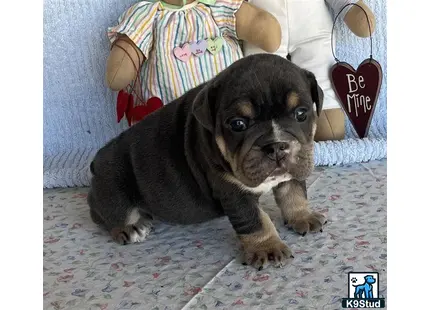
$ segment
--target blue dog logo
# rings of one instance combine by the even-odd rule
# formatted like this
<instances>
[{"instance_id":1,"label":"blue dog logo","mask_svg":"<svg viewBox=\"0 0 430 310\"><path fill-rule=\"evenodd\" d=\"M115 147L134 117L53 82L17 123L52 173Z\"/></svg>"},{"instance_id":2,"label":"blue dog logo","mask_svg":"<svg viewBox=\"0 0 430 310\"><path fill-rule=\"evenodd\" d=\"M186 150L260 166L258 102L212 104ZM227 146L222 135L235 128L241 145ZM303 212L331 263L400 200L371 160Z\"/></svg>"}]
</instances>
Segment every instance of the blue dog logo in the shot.
<instances>
[{"instance_id":1,"label":"blue dog logo","mask_svg":"<svg viewBox=\"0 0 430 310\"><path fill-rule=\"evenodd\" d=\"M379 272L348 272L348 298L342 298L342 308L350 309L373 308L371 309L380 308L385 308L385 298L379 298Z\"/></svg>"},{"instance_id":2,"label":"blue dog logo","mask_svg":"<svg viewBox=\"0 0 430 310\"><path fill-rule=\"evenodd\" d=\"M373 285L376 281L376 279L372 276L374 275L366 275L364 278L364 283L358 285L352 284L355 288L354 297L357 298L366 299L370 299L374 298L373 295ZM354 279L352 279L352 282L355 282Z\"/></svg>"}]
</instances>

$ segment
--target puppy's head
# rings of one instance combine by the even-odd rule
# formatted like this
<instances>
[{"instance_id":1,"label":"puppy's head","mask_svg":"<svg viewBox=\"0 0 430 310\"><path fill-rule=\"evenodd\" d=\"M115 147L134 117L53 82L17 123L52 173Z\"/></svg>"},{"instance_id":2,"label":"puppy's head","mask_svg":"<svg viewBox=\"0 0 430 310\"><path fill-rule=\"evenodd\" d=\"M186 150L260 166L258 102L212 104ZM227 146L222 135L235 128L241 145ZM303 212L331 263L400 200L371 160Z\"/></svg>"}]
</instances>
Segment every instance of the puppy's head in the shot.
<instances>
[{"instance_id":1,"label":"puppy's head","mask_svg":"<svg viewBox=\"0 0 430 310\"><path fill-rule=\"evenodd\" d=\"M245 186L253 188L265 183L278 180L280 182L288 177L303 180L311 173L313 166L313 139L316 128L316 119L322 108L323 94L313 74L300 68L284 58L268 54L261 54L246 57L236 62L205 85L195 99L193 106L193 114L215 142L219 152L229 167L229 174Z\"/></svg>"}]
</instances>

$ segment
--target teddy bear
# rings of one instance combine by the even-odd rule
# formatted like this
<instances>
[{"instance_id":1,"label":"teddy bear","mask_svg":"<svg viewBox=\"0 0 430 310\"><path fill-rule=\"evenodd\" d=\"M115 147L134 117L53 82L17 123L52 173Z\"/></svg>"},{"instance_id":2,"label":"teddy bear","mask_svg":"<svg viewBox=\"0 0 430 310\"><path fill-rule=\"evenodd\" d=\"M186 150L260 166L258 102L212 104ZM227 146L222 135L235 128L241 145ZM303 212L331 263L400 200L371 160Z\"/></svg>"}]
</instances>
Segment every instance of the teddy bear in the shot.
<instances>
[{"instance_id":1,"label":"teddy bear","mask_svg":"<svg viewBox=\"0 0 430 310\"><path fill-rule=\"evenodd\" d=\"M340 13L339 18L343 20L352 32L359 37L368 37L375 29L375 16L368 6L361 0L248 0L252 4L273 14L281 25L282 33L282 38L280 46L275 53L281 56L286 57L299 66L314 73L318 82L324 93L323 110L318 120L315 141L342 140L345 135L345 115L333 90L329 76L330 68L334 65L335 61L332 54L331 43L333 20L330 10L336 15ZM251 42L244 42L244 55L266 52ZM347 5L353 3L357 5Z\"/></svg>"},{"instance_id":2,"label":"teddy bear","mask_svg":"<svg viewBox=\"0 0 430 310\"><path fill-rule=\"evenodd\" d=\"M142 1L133 5L120 16L117 24L107 29L111 45L111 50L107 61L106 80L108 87L115 91L120 91L117 104L118 122L125 114L130 124L136 122L155 109L179 97L189 90L209 80L238 59L243 57L241 42L248 42L266 52L272 53L278 50L281 40L281 27L276 18L270 13L242 0L167 0L163 1ZM133 92L135 102L133 98L127 102L127 94ZM148 107L149 103L155 103L156 107ZM125 100L119 100L125 95Z\"/></svg>"}]
</instances>

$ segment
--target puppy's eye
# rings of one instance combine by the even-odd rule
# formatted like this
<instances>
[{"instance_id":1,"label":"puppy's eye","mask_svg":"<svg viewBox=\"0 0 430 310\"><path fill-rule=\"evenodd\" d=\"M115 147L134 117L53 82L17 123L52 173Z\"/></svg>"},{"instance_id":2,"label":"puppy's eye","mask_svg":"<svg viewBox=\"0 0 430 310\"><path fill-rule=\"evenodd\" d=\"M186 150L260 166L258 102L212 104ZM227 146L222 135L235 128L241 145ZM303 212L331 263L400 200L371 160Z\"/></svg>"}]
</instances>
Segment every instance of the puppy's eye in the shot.
<instances>
[{"instance_id":1,"label":"puppy's eye","mask_svg":"<svg viewBox=\"0 0 430 310\"><path fill-rule=\"evenodd\" d=\"M229 124L232 130L236 132L241 132L247 130L248 126L248 121L245 119L240 118L236 118L236 119L231 120Z\"/></svg>"},{"instance_id":2,"label":"puppy's eye","mask_svg":"<svg viewBox=\"0 0 430 310\"><path fill-rule=\"evenodd\" d=\"M308 110L306 108L300 107L301 108L297 108L294 113L295 119L299 122L304 122L307 118L307 114Z\"/></svg>"}]
</instances>

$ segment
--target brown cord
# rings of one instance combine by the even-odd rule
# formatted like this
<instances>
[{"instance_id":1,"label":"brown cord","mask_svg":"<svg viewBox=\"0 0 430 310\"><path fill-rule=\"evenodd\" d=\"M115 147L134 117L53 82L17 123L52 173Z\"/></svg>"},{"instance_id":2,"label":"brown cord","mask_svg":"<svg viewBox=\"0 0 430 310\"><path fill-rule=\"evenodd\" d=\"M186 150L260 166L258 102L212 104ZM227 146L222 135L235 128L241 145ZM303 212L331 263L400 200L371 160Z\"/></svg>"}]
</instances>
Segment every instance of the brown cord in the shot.
<instances>
[{"instance_id":1,"label":"brown cord","mask_svg":"<svg viewBox=\"0 0 430 310\"><path fill-rule=\"evenodd\" d=\"M132 62L136 72L136 77L133 82L128 85L131 91L144 106L146 104L141 95L142 95L141 86L142 88L141 79L141 72L143 64L143 62L138 69L138 67L127 50L121 46L116 43L120 41L125 41L128 43L127 39L123 37L120 37L115 40L111 46L111 50L114 46L116 46L120 48L125 52ZM140 54L136 51L135 51L138 57L139 64L141 63L141 59ZM140 86L140 92L138 93L135 88Z\"/></svg>"}]
</instances>

